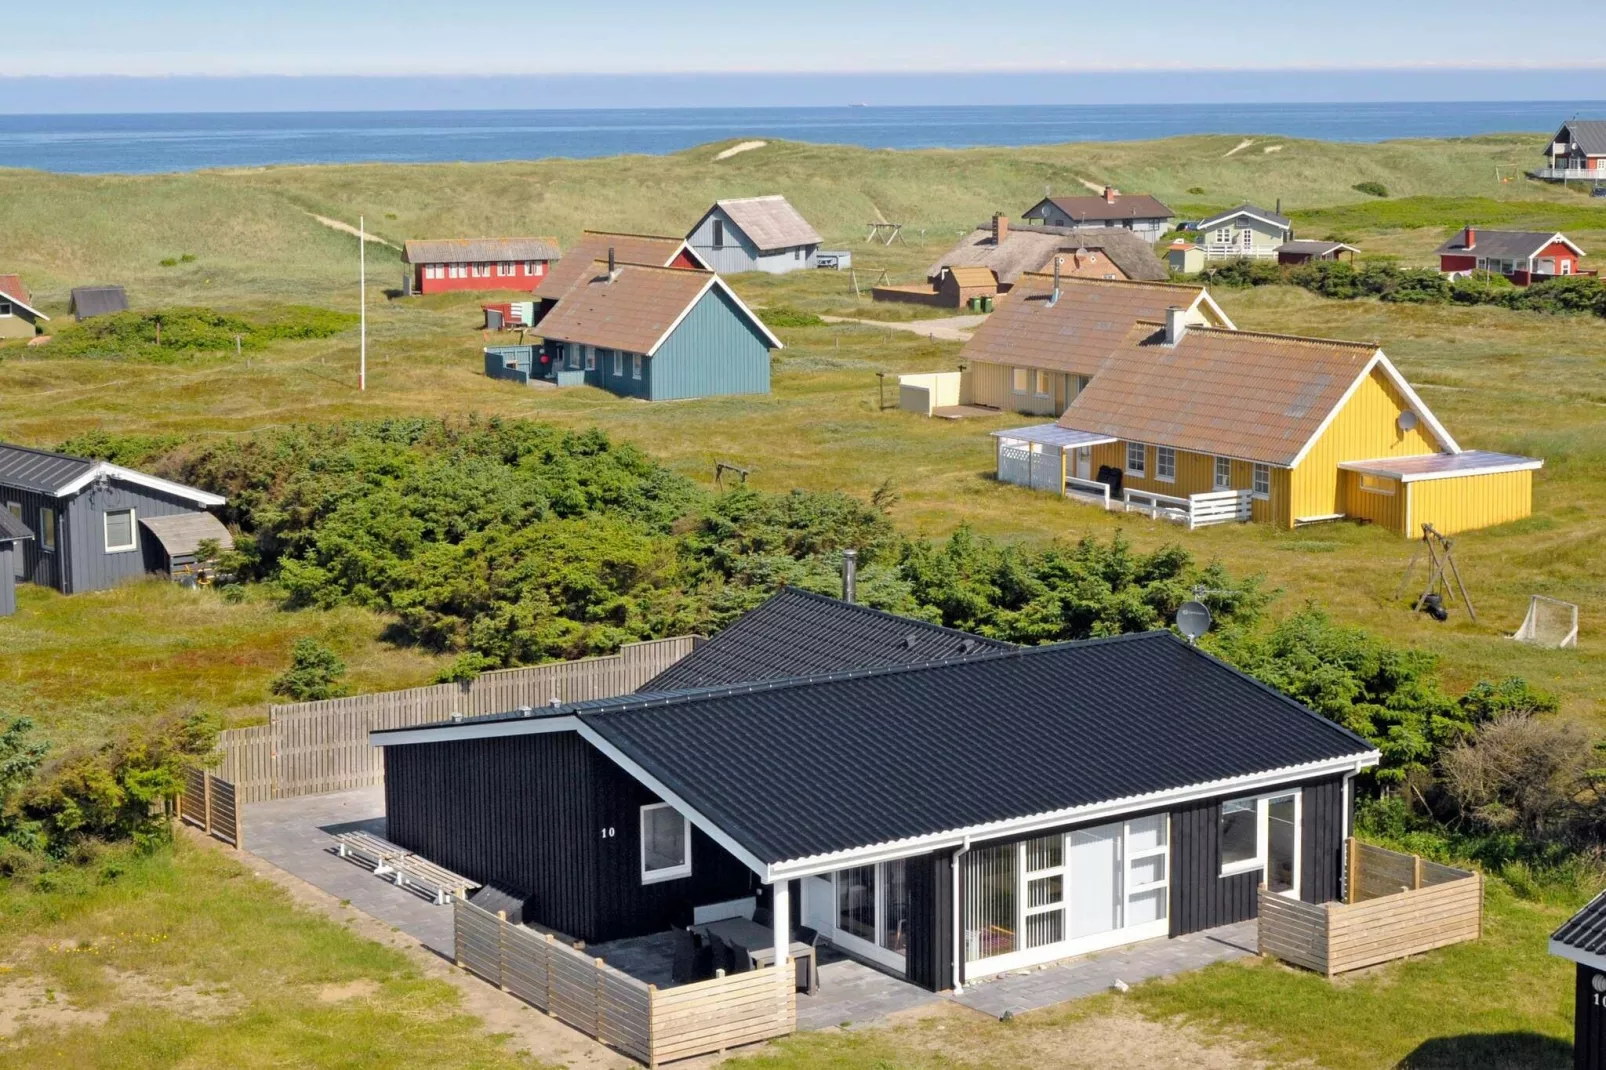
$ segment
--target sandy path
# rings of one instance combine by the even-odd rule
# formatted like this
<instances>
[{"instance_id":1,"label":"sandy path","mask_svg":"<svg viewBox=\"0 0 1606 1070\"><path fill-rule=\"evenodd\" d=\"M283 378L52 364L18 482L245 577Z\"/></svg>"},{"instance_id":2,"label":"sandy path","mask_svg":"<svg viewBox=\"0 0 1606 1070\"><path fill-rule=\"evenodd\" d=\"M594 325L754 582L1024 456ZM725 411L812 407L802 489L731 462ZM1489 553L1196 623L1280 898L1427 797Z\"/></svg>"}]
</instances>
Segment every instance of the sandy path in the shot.
<instances>
[{"instance_id":1,"label":"sandy path","mask_svg":"<svg viewBox=\"0 0 1606 1070\"><path fill-rule=\"evenodd\" d=\"M758 149L766 146L767 142L763 140L748 140L721 151L714 157L715 161L725 160L738 154Z\"/></svg>"},{"instance_id":2,"label":"sandy path","mask_svg":"<svg viewBox=\"0 0 1606 1070\"><path fill-rule=\"evenodd\" d=\"M1252 146L1254 143L1252 139L1244 139L1237 145L1226 153L1223 158L1230 157Z\"/></svg>"},{"instance_id":3,"label":"sandy path","mask_svg":"<svg viewBox=\"0 0 1606 1070\"><path fill-rule=\"evenodd\" d=\"M399 251L400 247L381 238L370 232L364 235L357 227L338 220L316 214L309 211L307 214L326 227L342 232L354 237L363 237L369 243L382 245Z\"/></svg>"},{"instance_id":4,"label":"sandy path","mask_svg":"<svg viewBox=\"0 0 1606 1070\"><path fill-rule=\"evenodd\" d=\"M847 323L908 332L939 340L964 342L969 340L974 330L987 318L985 314L975 314L940 318L893 322L824 315L820 318L828 323Z\"/></svg>"}]
</instances>

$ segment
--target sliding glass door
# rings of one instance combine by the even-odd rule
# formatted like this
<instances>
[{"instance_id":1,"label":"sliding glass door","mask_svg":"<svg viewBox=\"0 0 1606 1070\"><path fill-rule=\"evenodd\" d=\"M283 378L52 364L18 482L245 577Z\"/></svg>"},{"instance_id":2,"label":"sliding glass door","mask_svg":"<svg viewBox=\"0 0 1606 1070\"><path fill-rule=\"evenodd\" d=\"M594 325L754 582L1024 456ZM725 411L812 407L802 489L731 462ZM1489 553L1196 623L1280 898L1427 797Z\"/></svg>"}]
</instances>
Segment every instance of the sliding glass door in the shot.
<instances>
[{"instance_id":1,"label":"sliding glass door","mask_svg":"<svg viewBox=\"0 0 1606 1070\"><path fill-rule=\"evenodd\" d=\"M902 972L905 966L908 937L909 899L904 860L851 868L803 881L801 914L805 923L821 932L840 948L860 957Z\"/></svg>"},{"instance_id":2,"label":"sliding glass door","mask_svg":"<svg viewBox=\"0 0 1606 1070\"><path fill-rule=\"evenodd\" d=\"M1034 964L1168 933L1169 845L1167 815L1158 815L973 850L965 856L963 922L967 969L971 977Z\"/></svg>"}]
</instances>

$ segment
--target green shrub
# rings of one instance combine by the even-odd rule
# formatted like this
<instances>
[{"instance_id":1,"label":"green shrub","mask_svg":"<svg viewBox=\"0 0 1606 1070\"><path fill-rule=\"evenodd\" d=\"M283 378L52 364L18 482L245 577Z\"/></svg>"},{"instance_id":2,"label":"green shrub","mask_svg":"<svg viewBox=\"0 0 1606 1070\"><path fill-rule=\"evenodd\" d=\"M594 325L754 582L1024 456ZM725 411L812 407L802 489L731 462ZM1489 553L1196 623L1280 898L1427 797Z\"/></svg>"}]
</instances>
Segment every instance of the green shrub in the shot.
<instances>
[{"instance_id":1,"label":"green shrub","mask_svg":"<svg viewBox=\"0 0 1606 1070\"><path fill-rule=\"evenodd\" d=\"M1203 195L1207 192L1205 188L1201 187L1190 187L1187 192L1191 195Z\"/></svg>"},{"instance_id":2,"label":"green shrub","mask_svg":"<svg viewBox=\"0 0 1606 1070\"><path fill-rule=\"evenodd\" d=\"M1356 184L1352 187L1355 191L1378 198L1385 198L1389 195L1387 188L1381 183L1374 181L1364 181Z\"/></svg>"},{"instance_id":3,"label":"green shrub","mask_svg":"<svg viewBox=\"0 0 1606 1070\"><path fill-rule=\"evenodd\" d=\"M45 356L170 361L200 354L234 352L237 342L242 349L256 349L278 340L330 337L356 325L358 316L309 306L284 306L270 310L235 314L194 307L178 307L149 311L126 311L73 324L58 332L44 352Z\"/></svg>"},{"instance_id":4,"label":"green shrub","mask_svg":"<svg viewBox=\"0 0 1606 1070\"><path fill-rule=\"evenodd\" d=\"M350 688L340 681L346 672L345 664L336 653L309 636L297 639L293 647L291 667L271 681L270 692L298 701L312 701L339 697L350 694Z\"/></svg>"},{"instance_id":5,"label":"green shrub","mask_svg":"<svg viewBox=\"0 0 1606 1070\"><path fill-rule=\"evenodd\" d=\"M826 322L818 315L786 306L772 306L757 310L760 318L770 328L797 328L819 326Z\"/></svg>"},{"instance_id":6,"label":"green shrub","mask_svg":"<svg viewBox=\"0 0 1606 1070\"><path fill-rule=\"evenodd\" d=\"M184 437L176 434L115 434L102 430L93 430L64 440L55 447L58 451L72 455L136 468L147 467L156 459L168 453L184 441Z\"/></svg>"}]
</instances>

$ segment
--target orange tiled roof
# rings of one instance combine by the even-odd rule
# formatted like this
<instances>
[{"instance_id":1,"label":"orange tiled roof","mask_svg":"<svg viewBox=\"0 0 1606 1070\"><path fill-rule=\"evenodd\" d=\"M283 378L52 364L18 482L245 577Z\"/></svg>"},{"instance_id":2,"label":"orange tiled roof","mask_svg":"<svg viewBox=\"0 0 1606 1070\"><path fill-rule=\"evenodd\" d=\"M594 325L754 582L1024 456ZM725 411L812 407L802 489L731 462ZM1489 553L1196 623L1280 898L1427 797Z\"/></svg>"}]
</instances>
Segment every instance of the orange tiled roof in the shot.
<instances>
[{"instance_id":1,"label":"orange tiled roof","mask_svg":"<svg viewBox=\"0 0 1606 1070\"><path fill-rule=\"evenodd\" d=\"M569 288L538 328L544 337L651 355L659 341L715 277L712 272L616 262L616 277L610 281L605 260L591 261L592 271Z\"/></svg>"}]
</instances>

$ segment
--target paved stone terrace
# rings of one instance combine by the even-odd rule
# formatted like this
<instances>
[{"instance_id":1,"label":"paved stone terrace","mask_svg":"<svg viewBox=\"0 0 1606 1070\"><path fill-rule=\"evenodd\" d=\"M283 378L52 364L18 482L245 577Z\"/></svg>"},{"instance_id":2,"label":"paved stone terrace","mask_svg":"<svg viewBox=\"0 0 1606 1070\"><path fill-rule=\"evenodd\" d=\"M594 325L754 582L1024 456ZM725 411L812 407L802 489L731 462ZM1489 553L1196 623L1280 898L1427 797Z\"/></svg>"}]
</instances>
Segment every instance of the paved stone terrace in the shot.
<instances>
[{"instance_id":1,"label":"paved stone terrace","mask_svg":"<svg viewBox=\"0 0 1606 1070\"><path fill-rule=\"evenodd\" d=\"M1255 923L1251 921L1172 939L1163 938L973 983L959 996L934 994L853 960L827 954L822 960L820 992L797 999L800 1031L866 1023L945 999L993 1016L1035 1010L1110 989L1117 980L1130 984L1256 954ZM378 787L321 796L309 796L248 805L242 810L246 850L417 939L447 959L453 956L452 911L411 890L399 887L333 852L332 834L357 828L384 836L383 791ZM628 960L631 942L622 941L613 946Z\"/></svg>"}]
</instances>

